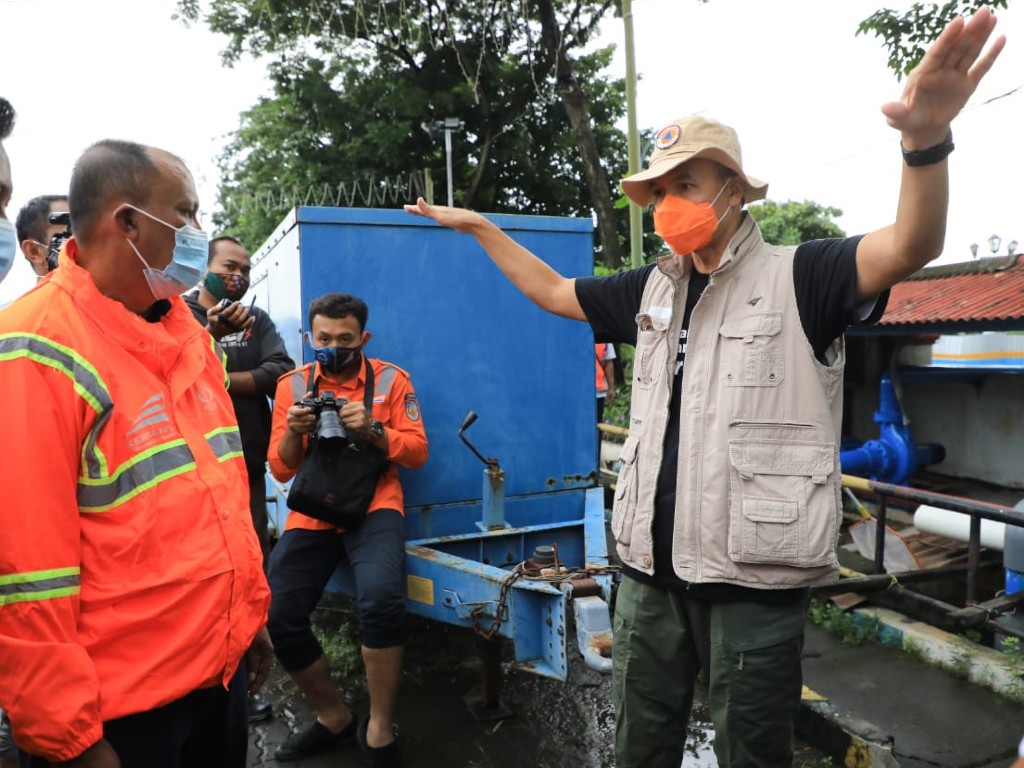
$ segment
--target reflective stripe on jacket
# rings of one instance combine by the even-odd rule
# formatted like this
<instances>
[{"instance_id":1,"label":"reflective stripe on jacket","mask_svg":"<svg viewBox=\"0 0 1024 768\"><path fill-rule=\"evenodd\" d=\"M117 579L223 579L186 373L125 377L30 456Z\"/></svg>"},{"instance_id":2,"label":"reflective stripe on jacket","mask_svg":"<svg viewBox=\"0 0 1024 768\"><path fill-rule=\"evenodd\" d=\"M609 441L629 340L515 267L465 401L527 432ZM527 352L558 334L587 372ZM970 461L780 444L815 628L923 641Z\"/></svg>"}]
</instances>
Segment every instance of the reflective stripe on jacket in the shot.
<instances>
[{"instance_id":1,"label":"reflective stripe on jacket","mask_svg":"<svg viewBox=\"0 0 1024 768\"><path fill-rule=\"evenodd\" d=\"M839 577L835 551L841 515L838 445L842 407L843 339L835 341L835 364L826 367L816 359L802 328L793 283L793 249L766 245L752 217L746 214L691 315L683 374L672 565L679 578L692 583L726 583L755 588L776 589L824 584ZM613 510L612 529L622 561L644 573L653 573L652 521L672 387L665 385L673 377L692 261L690 257L667 256L651 272L641 301L632 388L630 434L624 445Z\"/></svg>"},{"instance_id":2,"label":"reflective stripe on jacket","mask_svg":"<svg viewBox=\"0 0 1024 768\"><path fill-rule=\"evenodd\" d=\"M404 512L403 494L396 465L414 468L424 465L428 456L428 446L419 405L408 374L399 367L371 357L370 362L374 375L373 417L383 423L388 440L388 458L392 463L379 481L369 510L390 509ZM273 476L283 482L296 475L298 467L288 467L280 458L278 449L286 429L288 408L305 396L309 363L279 378L275 400L268 462ZM365 371L361 360L358 376L343 384L328 384L321 378L320 391L330 390L352 402L362 402L364 395ZM330 529L334 526L291 510L285 528ZM308 437L304 442L304 451L308 444ZM321 375L318 363L317 376Z\"/></svg>"},{"instance_id":3,"label":"reflective stripe on jacket","mask_svg":"<svg viewBox=\"0 0 1024 768\"><path fill-rule=\"evenodd\" d=\"M102 737L102 721L159 707L198 688L227 683L265 619L269 601L259 545L252 527L239 435L214 344L178 297L162 319L151 324L98 291L90 274L75 264L76 243L71 239L63 266L0 314L0 416L5 438L0 449L0 480L6 497L0 512L0 706L9 712L19 746L52 762L71 759Z\"/></svg>"}]
</instances>

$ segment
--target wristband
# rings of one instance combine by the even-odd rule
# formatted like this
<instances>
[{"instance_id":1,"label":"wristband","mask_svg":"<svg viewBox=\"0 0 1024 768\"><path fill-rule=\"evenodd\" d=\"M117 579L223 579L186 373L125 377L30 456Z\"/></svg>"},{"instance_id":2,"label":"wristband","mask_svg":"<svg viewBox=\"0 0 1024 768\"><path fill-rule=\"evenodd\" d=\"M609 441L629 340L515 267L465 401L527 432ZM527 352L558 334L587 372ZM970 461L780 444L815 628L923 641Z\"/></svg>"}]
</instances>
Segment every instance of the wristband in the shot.
<instances>
[{"instance_id":1,"label":"wristband","mask_svg":"<svg viewBox=\"0 0 1024 768\"><path fill-rule=\"evenodd\" d=\"M954 149L951 129L943 142L926 149L909 151L904 148L901 142L901 148L903 159L907 166L914 167L926 166L940 162L948 157L948 156Z\"/></svg>"}]
</instances>

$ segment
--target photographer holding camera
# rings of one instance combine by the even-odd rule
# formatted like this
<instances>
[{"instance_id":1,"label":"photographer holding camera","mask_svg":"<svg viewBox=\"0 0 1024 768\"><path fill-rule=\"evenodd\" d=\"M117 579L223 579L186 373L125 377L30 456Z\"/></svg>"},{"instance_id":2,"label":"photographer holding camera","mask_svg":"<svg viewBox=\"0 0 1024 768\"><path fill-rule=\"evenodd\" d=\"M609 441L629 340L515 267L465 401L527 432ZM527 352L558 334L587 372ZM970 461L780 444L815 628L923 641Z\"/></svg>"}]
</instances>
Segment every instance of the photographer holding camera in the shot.
<instances>
[{"instance_id":1,"label":"photographer holding camera","mask_svg":"<svg viewBox=\"0 0 1024 768\"><path fill-rule=\"evenodd\" d=\"M427 461L428 447L417 399L407 373L390 363L366 357L362 350L372 337L365 329L369 310L363 301L346 293L328 293L310 302L308 341L316 352L316 362L298 368L278 380L268 458L272 474L281 482L297 476L288 500L291 510L283 535L271 554L268 577L273 597L268 625L277 657L317 713L316 722L285 740L274 755L278 761L298 760L333 747L359 742L371 757L373 768L396 768L401 765L392 721L401 679L405 629L403 496L396 465L415 468ZM361 720L347 707L332 680L328 662L311 628L310 617L337 566L346 561L353 571L361 642L370 702L369 717ZM355 497L363 491L343 482L349 462L332 470L322 461L343 453L385 466L382 474L370 475L367 503L360 522L342 527L296 511L295 491L311 468L324 468L318 474L330 502L338 507L352 507L331 493L332 481Z\"/></svg>"},{"instance_id":2,"label":"photographer holding camera","mask_svg":"<svg viewBox=\"0 0 1024 768\"><path fill-rule=\"evenodd\" d=\"M69 225L68 202L66 195L41 195L32 199L22 207L17 216L16 225L17 236L22 253L30 264L38 279L42 279L57 266L56 256L61 246L70 234Z\"/></svg>"}]
</instances>

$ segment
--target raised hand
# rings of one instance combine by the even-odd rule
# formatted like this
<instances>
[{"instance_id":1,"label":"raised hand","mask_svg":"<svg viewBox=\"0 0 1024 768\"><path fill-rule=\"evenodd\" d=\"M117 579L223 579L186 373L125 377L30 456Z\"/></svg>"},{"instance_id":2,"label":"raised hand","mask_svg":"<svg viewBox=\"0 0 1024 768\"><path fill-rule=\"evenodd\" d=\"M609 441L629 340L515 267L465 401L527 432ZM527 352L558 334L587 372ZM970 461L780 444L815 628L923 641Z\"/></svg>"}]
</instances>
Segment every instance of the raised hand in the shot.
<instances>
[{"instance_id":1,"label":"raised hand","mask_svg":"<svg viewBox=\"0 0 1024 768\"><path fill-rule=\"evenodd\" d=\"M982 56L986 44L996 24L996 18L990 9L983 8L967 20L959 17L950 22L929 49L921 61L908 75L905 88L900 100L884 104L881 109L889 124L903 133L904 147L909 150L922 149L941 143L946 137L951 122L967 103L981 80L992 66L1005 44L1005 36L998 36Z\"/></svg>"}]
</instances>

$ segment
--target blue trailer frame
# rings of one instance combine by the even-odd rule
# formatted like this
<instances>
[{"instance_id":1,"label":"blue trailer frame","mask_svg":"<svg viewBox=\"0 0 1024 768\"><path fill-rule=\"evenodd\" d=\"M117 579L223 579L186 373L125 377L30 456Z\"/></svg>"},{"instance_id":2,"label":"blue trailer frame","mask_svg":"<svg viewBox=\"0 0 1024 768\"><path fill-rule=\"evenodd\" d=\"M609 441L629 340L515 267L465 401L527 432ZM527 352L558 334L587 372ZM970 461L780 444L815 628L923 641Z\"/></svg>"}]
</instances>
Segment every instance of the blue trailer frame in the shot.
<instances>
[{"instance_id":1,"label":"blue trailer frame","mask_svg":"<svg viewBox=\"0 0 1024 768\"><path fill-rule=\"evenodd\" d=\"M505 279L472 238L395 210L297 207L253 257L253 286L258 304L272 315L294 360L311 360L310 349L302 342L310 300L329 291L345 291L363 298L371 309L366 329L374 335L366 351L408 370L418 395L432 455L423 469L400 472L404 492L407 539L407 607L411 613L511 639L518 667L565 680L569 582L516 576L516 566L529 558L537 546L556 546L562 565L594 576L603 602L610 598L603 492L598 485L593 338L587 325L552 316L535 307ZM490 216L497 225L564 275L584 275L592 273L592 223L588 220L527 216ZM477 457L459 442L459 424L469 409L481 414L472 439L484 453L498 455L504 480L496 493ZM272 517L280 531L286 514L283 488L274 483ZM341 568L328 587L351 594L351 577Z\"/></svg>"}]
</instances>

